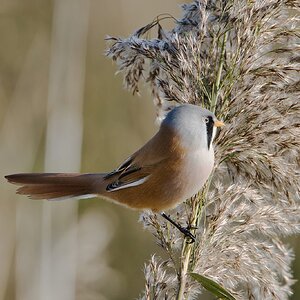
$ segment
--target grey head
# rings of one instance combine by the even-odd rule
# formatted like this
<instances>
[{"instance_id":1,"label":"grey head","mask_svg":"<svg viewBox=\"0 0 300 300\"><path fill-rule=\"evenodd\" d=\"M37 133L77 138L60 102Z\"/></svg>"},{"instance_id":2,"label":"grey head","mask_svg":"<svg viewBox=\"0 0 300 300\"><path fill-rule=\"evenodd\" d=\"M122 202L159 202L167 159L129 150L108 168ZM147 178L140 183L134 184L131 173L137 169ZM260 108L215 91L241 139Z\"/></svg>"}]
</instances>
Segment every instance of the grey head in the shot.
<instances>
[{"instance_id":1,"label":"grey head","mask_svg":"<svg viewBox=\"0 0 300 300\"><path fill-rule=\"evenodd\" d=\"M172 129L180 138L183 147L192 147L197 149L202 148L206 148L208 151L212 149L212 141L215 135L216 131L216 126L221 126L221 122L218 121L214 114L210 111L199 106L194 105L190 104L184 104L179 106L178 106L171 110L163 121L161 126L166 126Z\"/></svg>"}]
</instances>

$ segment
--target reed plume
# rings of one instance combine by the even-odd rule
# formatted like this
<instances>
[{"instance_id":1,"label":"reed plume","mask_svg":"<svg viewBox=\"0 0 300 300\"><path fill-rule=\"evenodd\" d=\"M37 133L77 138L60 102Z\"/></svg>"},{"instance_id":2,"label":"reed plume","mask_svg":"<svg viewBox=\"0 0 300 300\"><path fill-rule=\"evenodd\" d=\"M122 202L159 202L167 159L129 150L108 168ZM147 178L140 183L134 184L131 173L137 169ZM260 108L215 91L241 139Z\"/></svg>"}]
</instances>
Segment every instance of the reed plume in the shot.
<instances>
[{"instance_id":1,"label":"reed plume","mask_svg":"<svg viewBox=\"0 0 300 300\"><path fill-rule=\"evenodd\" d=\"M151 89L159 121L171 107L180 103L198 104L215 112L227 125L215 138L216 159L214 172L203 189L194 197L171 212L178 222L196 227L196 242L190 245L177 231L151 212L142 213L141 219L146 228L151 230L166 253L164 258L153 256L145 268L146 284L142 299L194 299L203 289L188 273L194 272L212 279L223 286L237 299L287 299L292 293L293 278L290 267L294 256L292 251L282 238L300 232L299 180L300 134L299 72L300 68L299 43L299 2L292 0L202 0L182 5L183 15L180 20L168 15L160 15L152 22L141 28L127 38L108 37L110 44L107 55L117 62L119 70L123 72L125 86L134 93L138 93L141 82L148 84ZM168 32L164 30L162 24L165 18L174 20L174 28ZM156 28L157 36L150 37Z\"/></svg>"}]
</instances>

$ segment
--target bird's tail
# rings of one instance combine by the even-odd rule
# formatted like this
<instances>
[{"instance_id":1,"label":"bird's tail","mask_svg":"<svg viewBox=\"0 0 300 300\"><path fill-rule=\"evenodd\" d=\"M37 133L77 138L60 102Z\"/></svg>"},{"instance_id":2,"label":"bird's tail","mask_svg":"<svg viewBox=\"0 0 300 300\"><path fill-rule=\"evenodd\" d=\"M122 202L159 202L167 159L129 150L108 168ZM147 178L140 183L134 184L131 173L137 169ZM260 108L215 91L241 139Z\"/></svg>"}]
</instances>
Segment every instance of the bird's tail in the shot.
<instances>
[{"instance_id":1,"label":"bird's tail","mask_svg":"<svg viewBox=\"0 0 300 300\"><path fill-rule=\"evenodd\" d=\"M30 198L35 199L60 200L65 198L78 197L86 198L96 196L102 188L105 174L90 174L68 173L21 173L19 174L14 174L5 176L8 182L22 186L17 189L17 194L28 195Z\"/></svg>"}]
</instances>

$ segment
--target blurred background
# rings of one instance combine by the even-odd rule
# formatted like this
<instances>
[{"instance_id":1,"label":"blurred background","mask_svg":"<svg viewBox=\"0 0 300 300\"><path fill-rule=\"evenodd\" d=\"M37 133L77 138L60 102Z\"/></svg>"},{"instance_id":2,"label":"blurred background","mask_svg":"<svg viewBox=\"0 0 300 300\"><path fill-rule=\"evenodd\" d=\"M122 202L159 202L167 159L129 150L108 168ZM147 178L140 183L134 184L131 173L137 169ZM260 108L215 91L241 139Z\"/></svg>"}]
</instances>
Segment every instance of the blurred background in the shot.
<instances>
[{"instance_id":1,"label":"blurred background","mask_svg":"<svg viewBox=\"0 0 300 300\"><path fill-rule=\"evenodd\" d=\"M15 195L15 187L7 184L3 178L5 174L20 172L60 172L99 172L112 170L153 135L156 130L154 123L155 113L149 91L142 88L141 97L131 95L122 88L122 75L115 75L117 67L103 55L106 47L104 39L106 35L126 37L162 13L169 13L178 17L181 13L178 0L153 1L127 0L1 0L0 8L0 185L0 300L50 300L136 299L142 291L144 282L143 267L153 253L161 253L151 234L143 229L138 213L98 199L46 203ZM295 279L300 277L300 241L295 239L287 241L295 250L298 257L293 266ZM300 285L296 282L294 299L300 299ZM167 29L172 25L166 22Z\"/></svg>"}]
</instances>

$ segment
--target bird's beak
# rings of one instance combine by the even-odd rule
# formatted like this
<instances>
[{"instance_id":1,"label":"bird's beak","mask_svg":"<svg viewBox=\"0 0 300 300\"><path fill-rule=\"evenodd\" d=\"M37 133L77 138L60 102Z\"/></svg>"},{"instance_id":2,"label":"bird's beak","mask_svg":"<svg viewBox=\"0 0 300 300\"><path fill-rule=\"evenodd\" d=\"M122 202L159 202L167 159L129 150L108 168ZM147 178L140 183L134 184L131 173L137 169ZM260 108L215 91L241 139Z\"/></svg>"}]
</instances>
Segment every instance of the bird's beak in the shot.
<instances>
[{"instance_id":1,"label":"bird's beak","mask_svg":"<svg viewBox=\"0 0 300 300\"><path fill-rule=\"evenodd\" d=\"M217 127L221 127L225 125L222 121L217 120L215 121L214 122L214 126Z\"/></svg>"}]
</instances>

